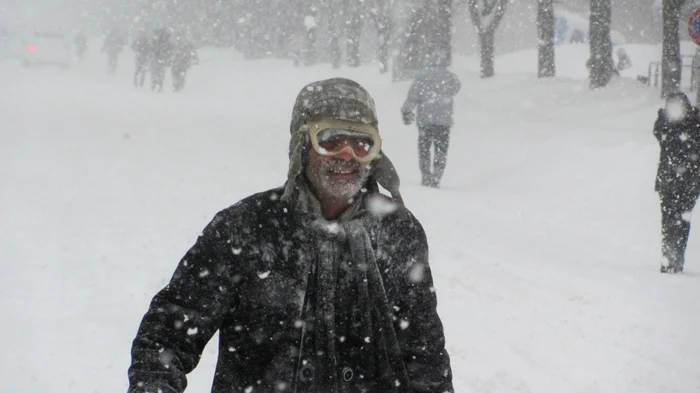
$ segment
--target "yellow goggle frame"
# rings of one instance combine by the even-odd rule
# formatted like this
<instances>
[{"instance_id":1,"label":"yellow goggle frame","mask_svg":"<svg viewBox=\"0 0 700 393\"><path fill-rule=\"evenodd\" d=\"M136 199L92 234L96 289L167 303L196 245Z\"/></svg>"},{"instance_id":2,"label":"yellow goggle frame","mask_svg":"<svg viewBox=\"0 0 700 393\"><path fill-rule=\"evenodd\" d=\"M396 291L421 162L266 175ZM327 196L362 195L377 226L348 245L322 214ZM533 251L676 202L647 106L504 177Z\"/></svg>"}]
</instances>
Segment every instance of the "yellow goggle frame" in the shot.
<instances>
[{"instance_id":1,"label":"yellow goggle frame","mask_svg":"<svg viewBox=\"0 0 700 393\"><path fill-rule=\"evenodd\" d=\"M347 152L358 162L363 163L368 163L375 159L381 153L382 141L377 129L373 126L369 124L351 121L335 119L325 116L314 116L308 121L309 135L313 148L320 154L327 156L335 156ZM373 142L366 156L361 157L357 155L352 147L346 146L341 150L330 152L320 146L317 138L319 133L328 129L345 130L364 134L370 136Z\"/></svg>"}]
</instances>

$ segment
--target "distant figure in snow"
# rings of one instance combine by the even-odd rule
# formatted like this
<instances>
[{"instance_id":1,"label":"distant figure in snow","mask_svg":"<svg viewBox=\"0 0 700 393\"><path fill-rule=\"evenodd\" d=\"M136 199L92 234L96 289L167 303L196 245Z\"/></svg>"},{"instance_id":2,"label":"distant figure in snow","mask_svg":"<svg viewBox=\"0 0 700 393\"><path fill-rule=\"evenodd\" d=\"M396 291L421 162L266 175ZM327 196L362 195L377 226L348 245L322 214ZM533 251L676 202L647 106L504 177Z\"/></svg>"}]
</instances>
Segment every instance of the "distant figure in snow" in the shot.
<instances>
[{"instance_id":1,"label":"distant figure in snow","mask_svg":"<svg viewBox=\"0 0 700 393\"><path fill-rule=\"evenodd\" d=\"M618 72L629 68L632 67L632 63L630 58L625 49L621 47L617 49L616 53L618 58L617 68Z\"/></svg>"},{"instance_id":2,"label":"distant figure in snow","mask_svg":"<svg viewBox=\"0 0 700 393\"><path fill-rule=\"evenodd\" d=\"M115 75L116 71L118 57L125 45L125 39L121 32L120 32L118 28L113 28L107 36L103 45L102 49L102 53L107 53L108 59L108 72Z\"/></svg>"},{"instance_id":3,"label":"distant figure in snow","mask_svg":"<svg viewBox=\"0 0 700 393\"><path fill-rule=\"evenodd\" d=\"M662 218L662 254L661 273L681 273L684 267L686 246L688 241L690 229L690 216L700 192L700 122L697 108L693 107L685 94L678 92L667 97L665 108L659 110L657 119L654 126L654 134L660 145L660 156L655 187L660 197Z\"/></svg>"},{"instance_id":4,"label":"distant figure in snow","mask_svg":"<svg viewBox=\"0 0 700 393\"><path fill-rule=\"evenodd\" d=\"M419 220L403 205L396 170L382 149L374 100L359 83L342 77L312 82L300 89L293 108L289 130L284 137L289 141L289 164L285 184L250 196L217 213L179 263L168 283L153 297L132 343L128 393L184 393L188 375L195 369L209 340L218 332L218 359L211 393L454 393L449 353L446 349L443 325L437 311L437 296L432 277L427 236Z\"/></svg>"},{"instance_id":5,"label":"distant figure in snow","mask_svg":"<svg viewBox=\"0 0 700 393\"><path fill-rule=\"evenodd\" d=\"M187 73L191 66L199 63L199 62L196 50L193 44L186 38L184 34L179 34L175 39L172 56L171 66L172 80L174 91L181 91L184 87Z\"/></svg>"},{"instance_id":6,"label":"distant figure in snow","mask_svg":"<svg viewBox=\"0 0 700 393\"><path fill-rule=\"evenodd\" d=\"M422 176L422 185L431 187L438 188L445 170L451 129L454 123L453 118L453 98L461 90L461 82L455 74L447 70L447 57L441 54L437 54L430 57L424 70L416 76L409 90L408 96L401 109L404 123L409 126L417 117L417 124L419 132L418 144L419 156L419 165ZM431 148L434 144L434 152L431 160ZM417 107L417 116L412 112Z\"/></svg>"},{"instance_id":7,"label":"distant figure in snow","mask_svg":"<svg viewBox=\"0 0 700 393\"><path fill-rule=\"evenodd\" d=\"M134 86L139 87L143 86L145 80L145 76L150 64L152 52L152 39L145 30L140 30L137 36L133 41L131 45L132 50L135 52L135 61Z\"/></svg>"},{"instance_id":8,"label":"distant figure in snow","mask_svg":"<svg viewBox=\"0 0 700 393\"><path fill-rule=\"evenodd\" d=\"M166 72L165 68L171 65L173 50L172 33L171 35L170 29L162 28L154 31L154 35L152 43L151 68L151 72L152 90L162 92Z\"/></svg>"},{"instance_id":9,"label":"distant figure in snow","mask_svg":"<svg viewBox=\"0 0 700 393\"><path fill-rule=\"evenodd\" d=\"M87 38L83 32L79 31L76 35L74 39L74 43L76 52L76 57L77 55L78 59L82 59L85 54L87 50Z\"/></svg>"}]
</instances>

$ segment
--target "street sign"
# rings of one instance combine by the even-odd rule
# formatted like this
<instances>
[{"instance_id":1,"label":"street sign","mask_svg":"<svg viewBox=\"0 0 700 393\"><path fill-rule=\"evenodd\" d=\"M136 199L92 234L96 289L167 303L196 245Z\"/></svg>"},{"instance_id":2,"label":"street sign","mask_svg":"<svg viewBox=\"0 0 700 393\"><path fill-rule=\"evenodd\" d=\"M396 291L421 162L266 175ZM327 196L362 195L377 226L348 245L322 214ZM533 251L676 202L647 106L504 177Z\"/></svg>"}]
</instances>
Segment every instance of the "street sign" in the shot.
<instances>
[{"instance_id":1,"label":"street sign","mask_svg":"<svg viewBox=\"0 0 700 393\"><path fill-rule=\"evenodd\" d=\"M691 38L697 45L700 45L700 9L696 9L691 16L688 22L688 31Z\"/></svg>"}]
</instances>

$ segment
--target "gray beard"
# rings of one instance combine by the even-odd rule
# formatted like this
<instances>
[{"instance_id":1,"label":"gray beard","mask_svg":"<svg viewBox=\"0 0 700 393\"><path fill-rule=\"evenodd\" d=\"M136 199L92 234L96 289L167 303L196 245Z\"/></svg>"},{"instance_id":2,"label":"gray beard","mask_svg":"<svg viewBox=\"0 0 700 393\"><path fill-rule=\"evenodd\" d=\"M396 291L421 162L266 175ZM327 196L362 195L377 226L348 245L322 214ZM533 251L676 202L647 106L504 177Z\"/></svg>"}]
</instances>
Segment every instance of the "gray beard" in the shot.
<instances>
[{"instance_id":1,"label":"gray beard","mask_svg":"<svg viewBox=\"0 0 700 393\"><path fill-rule=\"evenodd\" d=\"M359 177L355 180L335 180L330 178L327 174L331 169L346 167L345 163L333 160L329 160L319 167L316 176L321 189L316 191L326 196L331 196L335 198L340 198L349 200L355 197L361 190L371 174L371 166L367 164L360 164L353 161L353 165L357 172Z\"/></svg>"}]
</instances>

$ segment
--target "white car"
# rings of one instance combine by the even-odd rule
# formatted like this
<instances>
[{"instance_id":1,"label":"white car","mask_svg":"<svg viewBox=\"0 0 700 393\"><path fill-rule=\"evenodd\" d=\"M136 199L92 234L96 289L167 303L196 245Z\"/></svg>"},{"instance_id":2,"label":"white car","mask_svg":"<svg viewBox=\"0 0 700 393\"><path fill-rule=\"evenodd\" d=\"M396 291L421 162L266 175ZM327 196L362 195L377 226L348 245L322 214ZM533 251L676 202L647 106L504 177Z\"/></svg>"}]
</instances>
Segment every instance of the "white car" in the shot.
<instances>
[{"instance_id":1,"label":"white car","mask_svg":"<svg viewBox=\"0 0 700 393\"><path fill-rule=\"evenodd\" d=\"M40 31L32 29L22 37L22 63L25 67L42 66L58 66L62 68L68 68L70 65L71 53L70 55L71 42L68 36L61 31Z\"/></svg>"}]
</instances>

